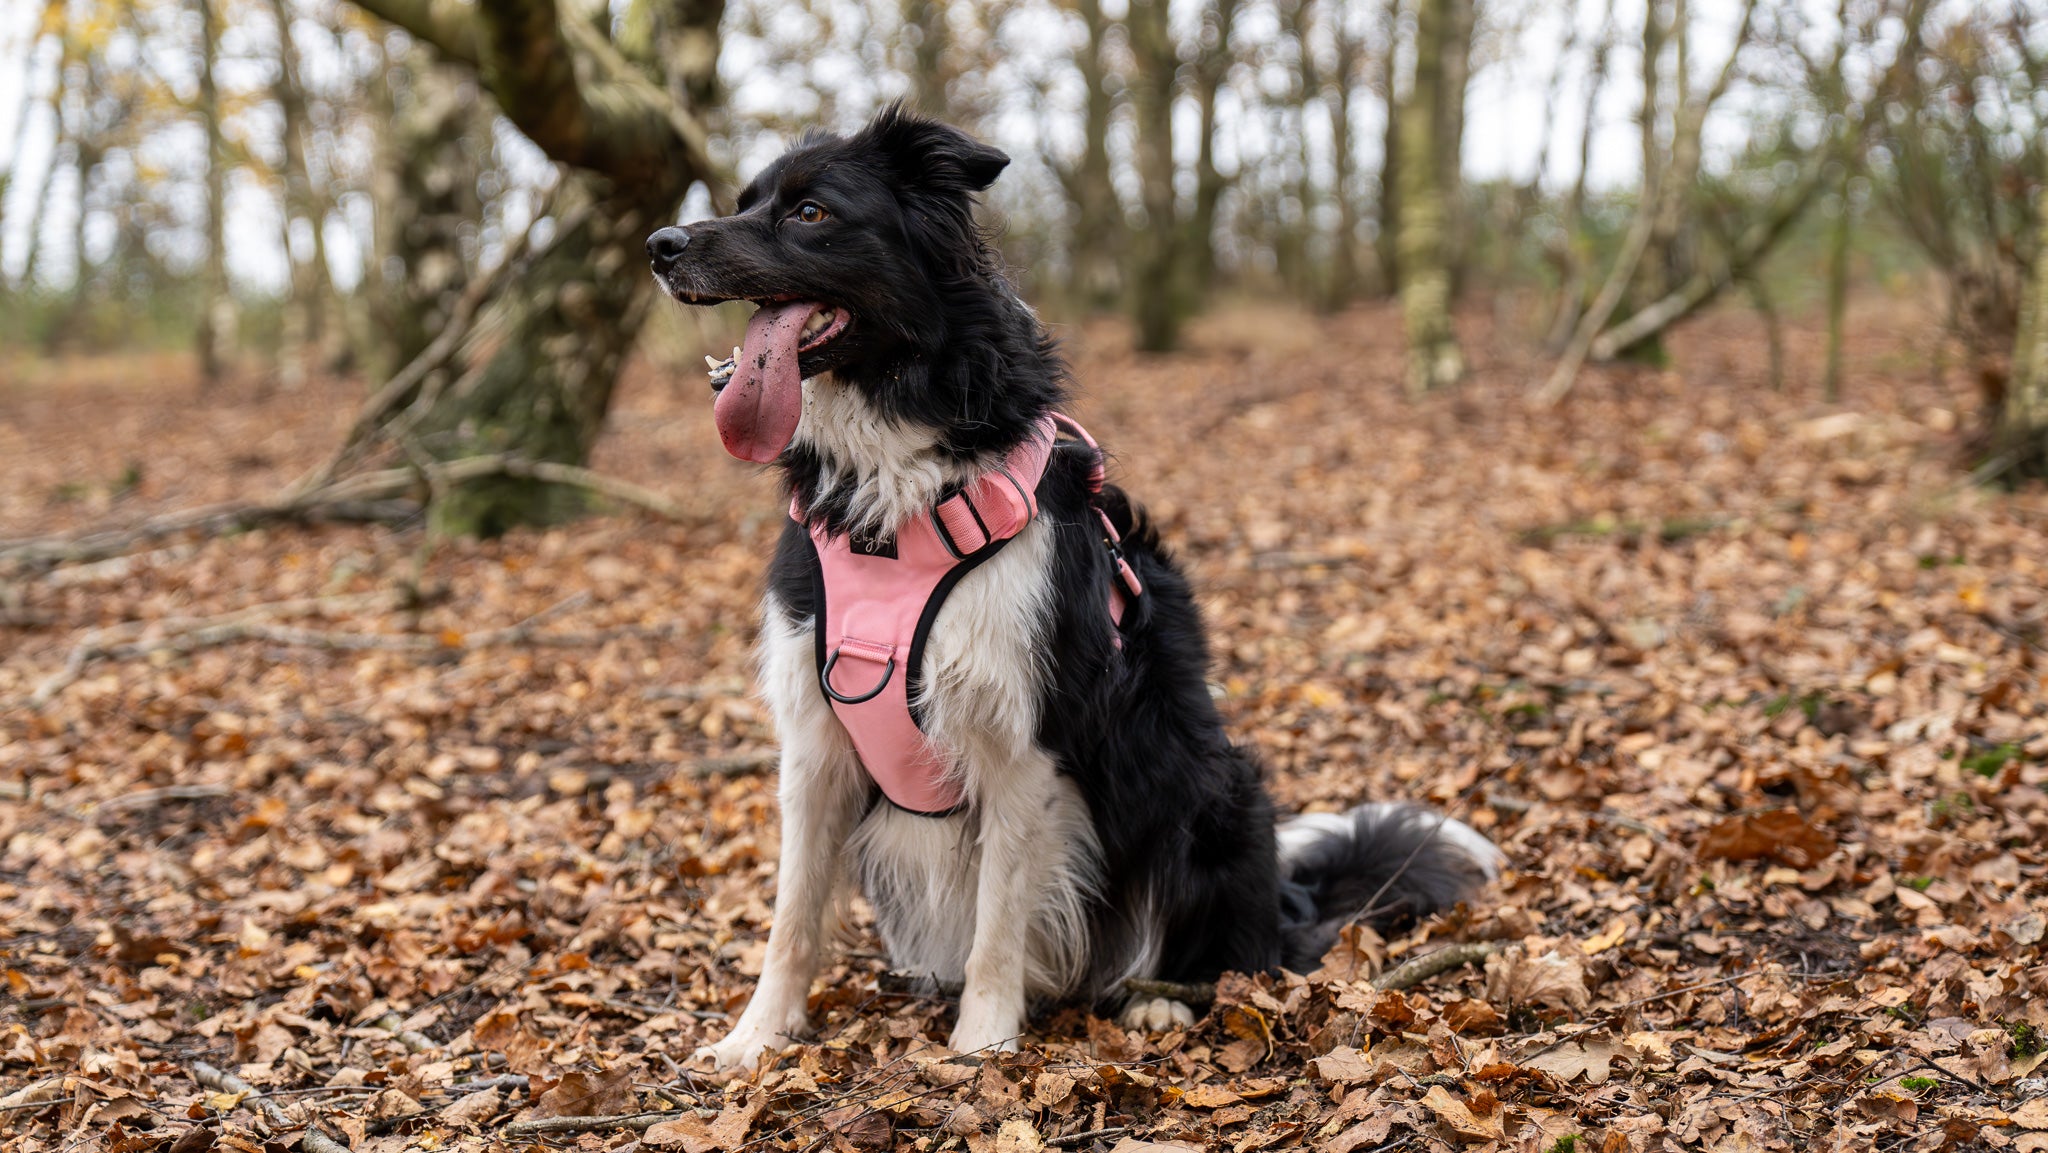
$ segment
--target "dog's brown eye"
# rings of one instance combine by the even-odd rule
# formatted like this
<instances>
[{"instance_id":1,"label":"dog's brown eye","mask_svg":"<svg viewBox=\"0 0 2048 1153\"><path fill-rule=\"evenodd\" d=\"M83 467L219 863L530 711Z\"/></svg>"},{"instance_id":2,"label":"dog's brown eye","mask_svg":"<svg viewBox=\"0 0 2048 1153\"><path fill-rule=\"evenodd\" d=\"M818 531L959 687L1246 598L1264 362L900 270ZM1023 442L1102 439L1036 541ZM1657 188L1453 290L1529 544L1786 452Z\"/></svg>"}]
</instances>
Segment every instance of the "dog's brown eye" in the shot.
<instances>
[{"instance_id":1,"label":"dog's brown eye","mask_svg":"<svg viewBox=\"0 0 2048 1153\"><path fill-rule=\"evenodd\" d=\"M806 202L797 209L796 216L801 222L814 224L824 221L829 215L821 206L811 202Z\"/></svg>"}]
</instances>

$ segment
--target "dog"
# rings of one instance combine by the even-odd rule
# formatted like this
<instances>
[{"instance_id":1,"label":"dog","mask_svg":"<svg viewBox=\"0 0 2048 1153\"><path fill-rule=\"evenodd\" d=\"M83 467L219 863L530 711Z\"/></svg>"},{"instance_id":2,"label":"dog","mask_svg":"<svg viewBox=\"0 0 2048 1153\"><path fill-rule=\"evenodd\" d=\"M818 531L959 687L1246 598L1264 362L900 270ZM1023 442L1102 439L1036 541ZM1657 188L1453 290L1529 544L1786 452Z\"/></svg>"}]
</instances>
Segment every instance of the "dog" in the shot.
<instances>
[{"instance_id":1,"label":"dog","mask_svg":"<svg viewBox=\"0 0 2048 1153\"><path fill-rule=\"evenodd\" d=\"M812 132L747 184L732 215L655 232L647 243L655 279L671 298L695 306L745 299L760 306L730 361L711 360L720 438L734 455L779 469L793 510L767 569L759 654L762 688L780 739L781 846L773 922L757 990L727 1036L698 1054L720 1069L750 1066L808 1032L806 1009L833 893L850 878L870 903L893 967L962 988L949 1046L958 1052L1015 1050L1033 1004L1075 1000L1116 1011L1127 1026L1160 1030L1194 1021L1186 1004L1123 994L1128 977L1194 982L1232 971L1309 970L1348 922L1392 927L1453 905L1493 877L1503 858L1477 830L1421 807L1381 804L1278 821L1253 754L1231 743L1207 683L1209 648L1189 583L1142 513L1118 487L1100 483L1101 455L1083 438L1056 439L1050 416L1067 397L1068 373L1046 328L1008 284L974 209L1009 157L949 126L892 105L849 136ZM918 532L958 553L957 531L996 516L992 490L1017 517L941 579L902 671L903 646L837 634L827 657L827 555L864 566ZM861 733L877 717L903 731L908 708L918 749L896 758ZM896 705L869 716L857 696L871 680L903 685ZM934 510L965 491L986 508L947 527ZM937 812L905 795L950 801Z\"/></svg>"}]
</instances>

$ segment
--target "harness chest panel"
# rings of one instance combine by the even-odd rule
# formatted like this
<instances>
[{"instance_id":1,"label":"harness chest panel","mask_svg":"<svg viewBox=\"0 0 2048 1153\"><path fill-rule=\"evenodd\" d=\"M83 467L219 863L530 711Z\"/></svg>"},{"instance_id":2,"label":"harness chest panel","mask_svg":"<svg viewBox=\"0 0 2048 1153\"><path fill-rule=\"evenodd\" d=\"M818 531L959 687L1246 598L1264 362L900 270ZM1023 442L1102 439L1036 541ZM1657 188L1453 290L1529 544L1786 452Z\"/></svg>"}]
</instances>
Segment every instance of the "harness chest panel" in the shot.
<instances>
[{"instance_id":1,"label":"harness chest panel","mask_svg":"<svg viewBox=\"0 0 2048 1153\"><path fill-rule=\"evenodd\" d=\"M1093 449L1094 441L1065 417L1048 417L997 467L898 527L892 540L865 540L812 525L807 530L815 551L815 640L820 683L868 773L891 804L915 813L938 816L956 811L964 801L963 787L941 753L923 733L914 706L926 641L944 601L960 580L1017 536L1038 514L1036 491L1048 464L1058 429L1065 426ZM1139 595L1136 579L1116 553L1122 587L1111 594L1112 616L1121 619L1123 597ZM1115 532L1104 516L1105 542L1115 554ZM793 503L791 516L802 524L802 509ZM1093 486L1100 487L1099 451Z\"/></svg>"}]
</instances>

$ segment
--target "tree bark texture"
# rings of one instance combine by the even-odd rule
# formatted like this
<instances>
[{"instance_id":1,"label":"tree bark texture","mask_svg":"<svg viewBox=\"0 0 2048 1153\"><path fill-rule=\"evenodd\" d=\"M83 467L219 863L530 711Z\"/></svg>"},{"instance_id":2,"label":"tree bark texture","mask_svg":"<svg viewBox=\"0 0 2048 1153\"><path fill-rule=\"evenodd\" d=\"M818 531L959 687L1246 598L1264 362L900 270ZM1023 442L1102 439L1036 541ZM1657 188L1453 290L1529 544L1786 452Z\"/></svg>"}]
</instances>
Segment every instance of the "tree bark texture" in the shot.
<instances>
[{"instance_id":1,"label":"tree bark texture","mask_svg":"<svg viewBox=\"0 0 2048 1153\"><path fill-rule=\"evenodd\" d=\"M439 63L429 49L416 45L387 63L385 83L390 84L390 113L380 131L381 154L375 181L375 273L370 304L376 335L366 343L366 363L374 380L386 379L424 350L445 323L474 271L477 234L484 208L477 183L491 153L491 111L467 68Z\"/></svg>"},{"instance_id":2,"label":"tree bark texture","mask_svg":"<svg viewBox=\"0 0 2048 1153\"><path fill-rule=\"evenodd\" d=\"M1323 304L1330 309L1341 308L1355 297L1359 286L1358 239L1360 190L1355 187L1356 165L1353 137L1353 95L1363 78L1360 74L1366 53L1363 43L1340 15L1332 24L1336 44L1335 81L1330 107L1332 138L1335 143L1335 184L1339 217L1333 242L1331 276Z\"/></svg>"},{"instance_id":3,"label":"tree bark texture","mask_svg":"<svg viewBox=\"0 0 2048 1153\"><path fill-rule=\"evenodd\" d=\"M1074 0L1074 10L1081 18L1088 38L1076 61L1086 92L1083 151L1075 164L1059 171L1067 197L1071 232L1068 292L1077 304L1090 310L1109 308L1119 299L1125 232L1122 208L1112 184L1108 137L1117 102L1104 54L1111 24L1102 11L1101 0Z\"/></svg>"},{"instance_id":4,"label":"tree bark texture","mask_svg":"<svg viewBox=\"0 0 2048 1153\"><path fill-rule=\"evenodd\" d=\"M228 160L215 72L217 42L222 29L216 0L195 0L201 34L198 104L207 143L207 166L204 184L206 208L206 253L201 287L200 316L195 338L202 380L209 385L220 378L233 338L235 311L227 280L224 246L225 216L225 182Z\"/></svg>"},{"instance_id":5,"label":"tree bark texture","mask_svg":"<svg viewBox=\"0 0 2048 1153\"><path fill-rule=\"evenodd\" d=\"M1387 38L1382 70L1382 92L1385 117L1382 144L1382 162L1379 176L1376 248L1380 272L1380 291L1389 296L1398 293L1400 278L1399 251L1400 157L1401 153L1398 78L1402 0L1387 0L1386 16Z\"/></svg>"},{"instance_id":6,"label":"tree bark texture","mask_svg":"<svg viewBox=\"0 0 2048 1153\"><path fill-rule=\"evenodd\" d=\"M325 213L309 174L304 140L307 116L298 55L292 36L292 17L289 0L271 0L270 7L278 32L280 69L272 90L281 112L283 206L284 210L283 247L290 271L290 295L285 308L279 360L279 373L284 386L291 389L303 382L309 358L319 358L325 339L324 322L331 296L323 232ZM306 222L312 238L306 260L293 253L292 236L295 221Z\"/></svg>"},{"instance_id":7,"label":"tree bark texture","mask_svg":"<svg viewBox=\"0 0 2048 1153\"><path fill-rule=\"evenodd\" d=\"M1441 75L1435 112L1436 158L1439 169L1439 194L1443 207L1444 262L1450 274L1454 300L1464 279L1469 235L1462 177L1462 141L1476 17L1475 0L1449 0L1440 29L1442 43L1439 53Z\"/></svg>"},{"instance_id":8,"label":"tree bark texture","mask_svg":"<svg viewBox=\"0 0 2048 1153\"><path fill-rule=\"evenodd\" d=\"M1838 211L1830 233L1828 274L1826 363L1824 377L1824 398L1831 404L1840 398L1853 224L1849 166L1844 165L1838 189Z\"/></svg>"},{"instance_id":9,"label":"tree bark texture","mask_svg":"<svg viewBox=\"0 0 2048 1153\"><path fill-rule=\"evenodd\" d=\"M1464 373L1464 361L1451 324L1452 280L1446 261L1447 214L1442 179L1439 118L1447 76L1442 63L1457 0L1416 0L1415 80L1408 98L1400 109L1400 197L1399 236L1400 296L1408 346L1407 384L1412 395L1457 383Z\"/></svg>"},{"instance_id":10,"label":"tree bark texture","mask_svg":"<svg viewBox=\"0 0 2048 1153\"><path fill-rule=\"evenodd\" d=\"M948 0L900 0L900 18L906 32L914 31L908 67L911 103L926 114L948 120L952 119L948 95L948 77L945 71L949 30L947 20Z\"/></svg>"},{"instance_id":11,"label":"tree bark texture","mask_svg":"<svg viewBox=\"0 0 2048 1153\"><path fill-rule=\"evenodd\" d=\"M1230 182L1216 168L1214 152L1218 100L1232 61L1230 45L1239 0L1213 0L1205 13L1203 38L1194 68L1195 92L1200 112L1200 137L1196 168L1196 194L1188 229L1188 267L1185 273L1191 292L1202 293L1213 283L1218 265L1215 247L1216 220L1220 201Z\"/></svg>"},{"instance_id":12,"label":"tree bark texture","mask_svg":"<svg viewBox=\"0 0 2048 1153\"><path fill-rule=\"evenodd\" d=\"M2011 473L2020 476L2048 476L2048 188L2043 188L2036 202L2035 225L2038 238L2028 281L2013 358L2013 368L1997 418L1995 445L1998 452L2011 457Z\"/></svg>"},{"instance_id":13,"label":"tree bark texture","mask_svg":"<svg viewBox=\"0 0 2048 1153\"><path fill-rule=\"evenodd\" d=\"M1144 230L1135 237L1135 278L1126 286L1140 350L1165 351L1175 347L1184 306L1181 297L1181 266L1184 231L1177 213L1172 135L1172 104L1176 88L1178 52L1169 27L1167 0L1130 0L1127 28L1136 67L1132 87L1137 133L1136 157L1146 219Z\"/></svg>"},{"instance_id":14,"label":"tree bark texture","mask_svg":"<svg viewBox=\"0 0 2048 1153\"><path fill-rule=\"evenodd\" d=\"M644 271L644 238L672 219L693 181L712 178L703 124L677 96L712 93L721 0L632 0L618 42L543 0L360 0L360 6L401 26L432 46L444 61L467 66L512 122L557 162L569 166L551 204L556 233L488 306L453 365L423 378L412 395L402 398L386 433L432 479L432 463L493 452L531 461L581 465L599 436L617 377L651 302L653 284ZM537 480L500 474L435 493L431 522L443 534L490 535L523 523L546 523L580 511L580 494Z\"/></svg>"},{"instance_id":15,"label":"tree bark texture","mask_svg":"<svg viewBox=\"0 0 2048 1153\"><path fill-rule=\"evenodd\" d=\"M503 333L503 342L446 387L425 412L416 429L417 442L437 461L499 453L527 460L579 464L587 460L601 430L619 372L637 337L656 290L643 268L645 236L673 217L677 200L666 190L609 189L607 183L580 173L567 176L570 186L557 195L557 218L570 224L498 299L488 326ZM549 523L581 512L583 492L516 476L498 476L463 486L433 502L433 529L448 534L490 536L522 523Z\"/></svg>"}]
</instances>

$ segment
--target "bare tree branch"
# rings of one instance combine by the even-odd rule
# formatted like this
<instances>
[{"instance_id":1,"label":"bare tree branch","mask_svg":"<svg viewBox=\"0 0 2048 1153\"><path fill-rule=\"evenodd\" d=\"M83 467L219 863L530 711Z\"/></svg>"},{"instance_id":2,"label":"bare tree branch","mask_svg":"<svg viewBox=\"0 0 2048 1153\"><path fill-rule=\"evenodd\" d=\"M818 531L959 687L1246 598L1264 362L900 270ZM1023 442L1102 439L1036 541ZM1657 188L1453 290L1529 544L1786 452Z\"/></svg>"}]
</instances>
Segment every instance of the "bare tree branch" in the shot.
<instances>
[{"instance_id":1,"label":"bare tree branch","mask_svg":"<svg viewBox=\"0 0 2048 1153\"><path fill-rule=\"evenodd\" d=\"M479 65L480 55L473 7L461 0L356 0L359 7L397 26L430 45L445 59L475 67Z\"/></svg>"}]
</instances>

